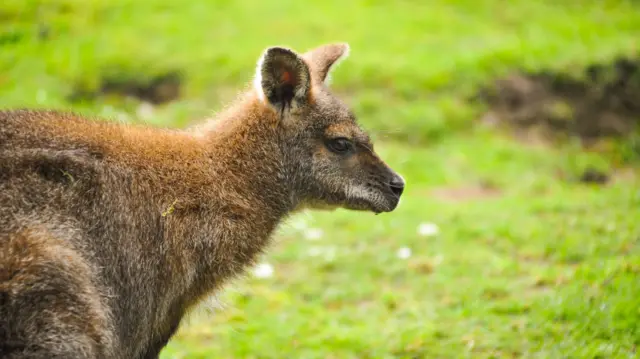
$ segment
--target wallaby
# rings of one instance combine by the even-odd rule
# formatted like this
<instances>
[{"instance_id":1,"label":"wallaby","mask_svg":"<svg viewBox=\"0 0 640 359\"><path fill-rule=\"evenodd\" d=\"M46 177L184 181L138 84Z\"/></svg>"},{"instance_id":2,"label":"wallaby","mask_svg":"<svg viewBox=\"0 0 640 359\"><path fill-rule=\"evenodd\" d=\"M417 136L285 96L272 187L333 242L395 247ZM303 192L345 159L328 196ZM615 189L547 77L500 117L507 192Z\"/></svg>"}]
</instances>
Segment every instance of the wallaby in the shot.
<instances>
[{"instance_id":1,"label":"wallaby","mask_svg":"<svg viewBox=\"0 0 640 359\"><path fill-rule=\"evenodd\" d=\"M50 110L0 110L0 358L157 358L190 308L251 265L267 244L276 226L297 210L341 208L379 213L396 209L405 184L403 179L375 154L370 138L357 123L353 111L331 93L325 80L332 66L349 52L348 44L332 42L300 54L284 47L268 47L259 59L253 87L242 93L233 105L202 125L172 130L124 124Z\"/></svg>"}]
</instances>

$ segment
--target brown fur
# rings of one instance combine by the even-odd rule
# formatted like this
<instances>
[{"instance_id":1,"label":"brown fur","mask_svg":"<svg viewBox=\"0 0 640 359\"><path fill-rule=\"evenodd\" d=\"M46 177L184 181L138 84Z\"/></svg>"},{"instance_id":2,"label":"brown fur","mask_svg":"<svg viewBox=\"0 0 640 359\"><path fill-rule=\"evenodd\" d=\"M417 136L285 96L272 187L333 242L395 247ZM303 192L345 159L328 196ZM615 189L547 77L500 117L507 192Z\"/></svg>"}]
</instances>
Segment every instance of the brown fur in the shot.
<instances>
[{"instance_id":1,"label":"brown fur","mask_svg":"<svg viewBox=\"0 0 640 359\"><path fill-rule=\"evenodd\" d=\"M265 51L257 71L256 88L244 94L233 106L201 126L183 130L163 130L90 119L63 112L39 110L0 110L0 357L9 358L156 358L178 327L188 309L249 266L266 245L274 229L289 214L302 208L345 208L378 212L390 212L396 207L404 182L374 154L369 138L356 123L350 110L329 93L324 81L331 65L347 51L345 44L326 45L300 56L285 48L272 48ZM339 152L328 143L336 137L345 137L350 143L349 151Z\"/></svg>"}]
</instances>

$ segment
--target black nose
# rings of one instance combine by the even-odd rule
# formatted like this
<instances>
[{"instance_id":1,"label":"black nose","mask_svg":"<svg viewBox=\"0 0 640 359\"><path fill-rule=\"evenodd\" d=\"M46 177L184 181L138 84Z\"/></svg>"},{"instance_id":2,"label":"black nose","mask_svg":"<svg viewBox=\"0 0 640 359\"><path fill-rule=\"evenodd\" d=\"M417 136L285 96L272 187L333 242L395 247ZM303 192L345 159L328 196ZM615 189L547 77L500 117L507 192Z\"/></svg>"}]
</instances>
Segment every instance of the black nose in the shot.
<instances>
[{"instance_id":1,"label":"black nose","mask_svg":"<svg viewBox=\"0 0 640 359\"><path fill-rule=\"evenodd\" d=\"M391 190L396 196L400 197L402 194L405 186L405 182L403 178L402 177L395 175L392 179L389 184Z\"/></svg>"}]
</instances>

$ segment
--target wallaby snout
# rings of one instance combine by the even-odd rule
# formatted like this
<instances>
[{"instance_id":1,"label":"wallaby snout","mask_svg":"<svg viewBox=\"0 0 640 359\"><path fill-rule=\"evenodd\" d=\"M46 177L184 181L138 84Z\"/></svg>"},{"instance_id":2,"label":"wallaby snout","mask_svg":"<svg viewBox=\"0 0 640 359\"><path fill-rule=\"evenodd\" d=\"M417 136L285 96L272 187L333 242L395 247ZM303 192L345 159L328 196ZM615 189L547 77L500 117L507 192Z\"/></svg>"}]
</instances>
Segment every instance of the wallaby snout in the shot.
<instances>
[{"instance_id":1,"label":"wallaby snout","mask_svg":"<svg viewBox=\"0 0 640 359\"><path fill-rule=\"evenodd\" d=\"M387 204L386 208L380 211L374 211L375 213L386 212L391 212L395 210L399 204L400 200L405 188L406 183L403 177L399 174L390 168L386 166L387 175L385 178L383 186L383 194Z\"/></svg>"}]
</instances>

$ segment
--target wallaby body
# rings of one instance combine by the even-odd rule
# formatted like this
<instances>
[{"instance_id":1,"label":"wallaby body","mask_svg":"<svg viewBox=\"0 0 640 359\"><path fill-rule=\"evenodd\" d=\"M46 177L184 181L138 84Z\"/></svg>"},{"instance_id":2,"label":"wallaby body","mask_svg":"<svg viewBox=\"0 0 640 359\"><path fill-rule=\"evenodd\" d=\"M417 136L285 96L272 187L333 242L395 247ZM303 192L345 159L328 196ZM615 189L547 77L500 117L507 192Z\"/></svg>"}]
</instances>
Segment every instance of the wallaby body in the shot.
<instances>
[{"instance_id":1,"label":"wallaby body","mask_svg":"<svg viewBox=\"0 0 640 359\"><path fill-rule=\"evenodd\" d=\"M347 52L346 45L325 45L300 56L284 48L269 48L260 59L254 89L244 94L233 106L203 126L184 130L164 130L99 121L57 111L27 110L0 111L0 358L156 358L178 327L181 319L192 306L253 263L257 255L263 250L276 226L296 209L337 207L378 212L394 210L405 183L374 154L367 136L357 125L350 111L330 94L323 83L332 64Z\"/></svg>"}]
</instances>

